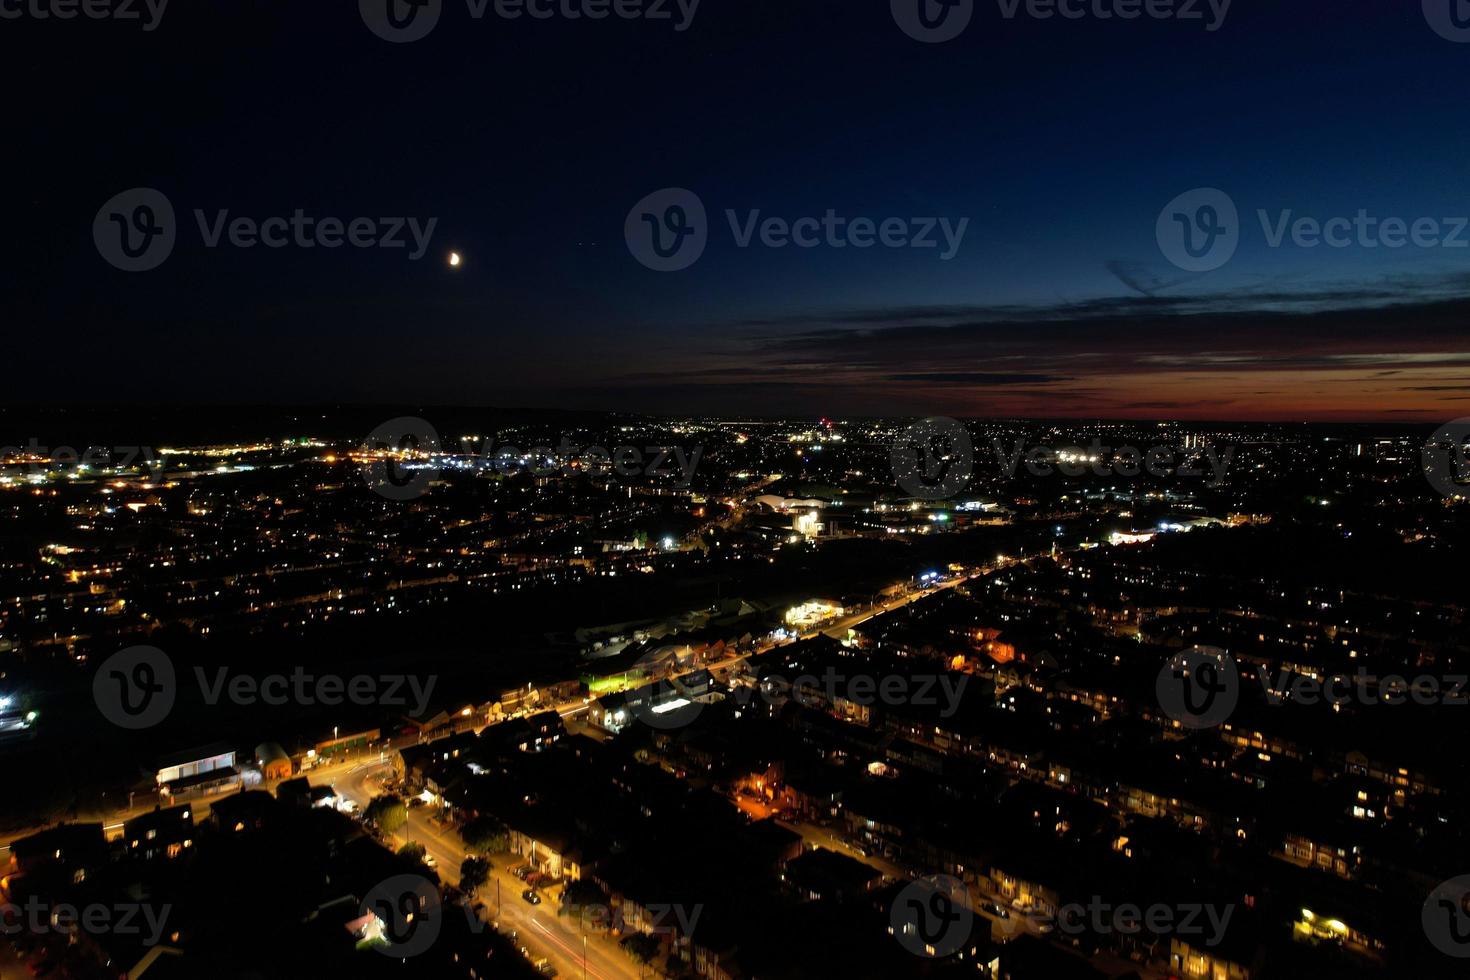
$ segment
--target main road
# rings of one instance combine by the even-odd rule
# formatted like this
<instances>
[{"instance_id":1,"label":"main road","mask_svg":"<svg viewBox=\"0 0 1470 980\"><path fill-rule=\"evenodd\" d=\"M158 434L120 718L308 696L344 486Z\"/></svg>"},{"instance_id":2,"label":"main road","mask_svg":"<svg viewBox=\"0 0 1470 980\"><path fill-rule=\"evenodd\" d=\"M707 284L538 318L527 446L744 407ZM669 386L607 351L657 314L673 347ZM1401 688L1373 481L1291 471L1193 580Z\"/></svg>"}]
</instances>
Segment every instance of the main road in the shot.
<instances>
[{"instance_id":1,"label":"main road","mask_svg":"<svg viewBox=\"0 0 1470 980\"><path fill-rule=\"evenodd\" d=\"M597 980L638 980L638 965L611 940L600 934L582 932L578 923L556 915L557 900L542 892L543 903L534 906L521 897L527 886L508 870L520 859L508 853L489 855L492 868L490 880L477 893L484 906L482 917L502 933L513 937L533 962L545 956L562 977ZM457 831L434 823L432 806L409 808L407 825L395 838L396 845L417 840L434 859L441 881L458 884L460 867L468 852ZM387 762L373 762L350 770L334 783L338 795L365 809L371 798L379 792L381 779L390 772Z\"/></svg>"}]
</instances>

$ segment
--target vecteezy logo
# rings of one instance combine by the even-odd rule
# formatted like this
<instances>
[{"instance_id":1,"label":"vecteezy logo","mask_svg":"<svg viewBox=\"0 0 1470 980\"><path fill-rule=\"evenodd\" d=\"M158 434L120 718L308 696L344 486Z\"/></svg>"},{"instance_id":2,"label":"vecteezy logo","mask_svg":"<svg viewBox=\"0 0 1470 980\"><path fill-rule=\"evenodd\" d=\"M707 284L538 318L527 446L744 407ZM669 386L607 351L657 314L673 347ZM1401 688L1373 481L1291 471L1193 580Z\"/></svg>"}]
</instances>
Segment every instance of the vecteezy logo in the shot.
<instances>
[{"instance_id":1,"label":"vecteezy logo","mask_svg":"<svg viewBox=\"0 0 1470 980\"><path fill-rule=\"evenodd\" d=\"M660 678L628 693L628 712L649 727L663 732L688 726L704 711L704 702L699 700L706 692L694 687L708 682L703 670L694 673ZM657 651L651 651L641 656L628 673L636 677L645 677L662 669L666 662L657 656Z\"/></svg>"},{"instance_id":2,"label":"vecteezy logo","mask_svg":"<svg viewBox=\"0 0 1470 980\"><path fill-rule=\"evenodd\" d=\"M368 892L361 905L362 915L373 917L364 928L366 938L376 940L375 946L381 952L399 959L414 956L427 951L435 942L442 926L441 897L437 887L427 879L418 875L407 874L391 877L381 882Z\"/></svg>"},{"instance_id":3,"label":"vecteezy logo","mask_svg":"<svg viewBox=\"0 0 1470 980\"><path fill-rule=\"evenodd\" d=\"M113 266L128 272L146 271L155 268L168 258L174 247L177 234L177 224L171 203L163 193L151 188L138 187L122 192L109 199L98 211L93 224L94 242L100 255Z\"/></svg>"},{"instance_id":4,"label":"vecteezy logo","mask_svg":"<svg viewBox=\"0 0 1470 980\"><path fill-rule=\"evenodd\" d=\"M1436 949L1448 956L1459 958L1470 958L1470 874L1444 881L1430 893L1422 908L1421 919L1426 936Z\"/></svg>"},{"instance_id":5,"label":"vecteezy logo","mask_svg":"<svg viewBox=\"0 0 1470 980\"><path fill-rule=\"evenodd\" d=\"M1423 447L1421 456L1424 473L1431 485L1445 497L1470 497L1470 461L1467 457L1467 442L1470 438L1470 416L1447 423L1430 436Z\"/></svg>"},{"instance_id":6,"label":"vecteezy logo","mask_svg":"<svg viewBox=\"0 0 1470 980\"><path fill-rule=\"evenodd\" d=\"M1421 0L1425 18L1431 28L1444 39L1459 43L1470 42L1470 0Z\"/></svg>"},{"instance_id":7,"label":"vecteezy logo","mask_svg":"<svg viewBox=\"0 0 1470 980\"><path fill-rule=\"evenodd\" d=\"M973 448L969 433L963 423L948 417L931 417L910 425L894 444L890 453L891 468L900 487L911 496L926 500L941 500L952 496L967 485L973 471Z\"/></svg>"},{"instance_id":8,"label":"vecteezy logo","mask_svg":"<svg viewBox=\"0 0 1470 980\"><path fill-rule=\"evenodd\" d=\"M630 252L641 264L655 271L665 272L680 271L694 264L702 255L708 242L709 227L704 206L699 197L691 191L681 188L664 188L643 198L630 211L625 221L625 239Z\"/></svg>"},{"instance_id":9,"label":"vecteezy logo","mask_svg":"<svg viewBox=\"0 0 1470 980\"><path fill-rule=\"evenodd\" d=\"M892 15L898 26L913 39L926 43L942 43L956 38L968 27L974 12L974 0L890 0Z\"/></svg>"},{"instance_id":10,"label":"vecteezy logo","mask_svg":"<svg viewBox=\"0 0 1470 980\"><path fill-rule=\"evenodd\" d=\"M152 646L135 646L120 650L101 664L93 682L94 699L101 714L112 723L122 728L136 730L150 727L164 720L170 712L175 701L177 689L173 664L164 652Z\"/></svg>"},{"instance_id":11,"label":"vecteezy logo","mask_svg":"<svg viewBox=\"0 0 1470 980\"><path fill-rule=\"evenodd\" d=\"M890 932L905 949L917 955L932 958L946 957L958 951L970 937L974 919L968 891L964 884L952 876L934 875L914 880L898 893L890 910Z\"/></svg>"},{"instance_id":12,"label":"vecteezy logo","mask_svg":"<svg viewBox=\"0 0 1470 980\"><path fill-rule=\"evenodd\" d=\"M1197 646L1181 652L1170 658L1161 670L1156 681L1156 692L1161 706L1167 715L1187 728L1200 729L1217 727L1230 717L1238 702L1240 693L1240 675L1233 657L1219 648Z\"/></svg>"},{"instance_id":13,"label":"vecteezy logo","mask_svg":"<svg viewBox=\"0 0 1470 980\"><path fill-rule=\"evenodd\" d=\"M360 15L370 31L380 38L393 43L406 43L419 40L428 35L436 26L442 11L442 0L359 0Z\"/></svg>"},{"instance_id":14,"label":"vecteezy logo","mask_svg":"<svg viewBox=\"0 0 1470 980\"><path fill-rule=\"evenodd\" d=\"M666 731L683 728L694 722L703 711L704 703L698 699L706 692L694 689L693 684L705 682L693 680L703 672L692 675L664 677L641 686L628 693L626 703L630 713L649 728ZM645 677L659 670L666 663L652 651L638 659L628 674L638 677Z\"/></svg>"},{"instance_id":15,"label":"vecteezy logo","mask_svg":"<svg viewBox=\"0 0 1470 980\"><path fill-rule=\"evenodd\" d=\"M1240 227L1237 209L1232 199L1223 191L1213 188L1198 188L1179 195L1163 208L1156 222L1156 238L1163 256L1177 267L1192 272L1206 272L1222 267L1233 257L1240 241Z\"/></svg>"},{"instance_id":16,"label":"vecteezy logo","mask_svg":"<svg viewBox=\"0 0 1470 980\"><path fill-rule=\"evenodd\" d=\"M426 492L438 474L438 464L434 458L440 451L439 437L433 426L425 420L417 417L400 417L379 425L364 441L361 451L369 457L361 466L363 479L374 491L389 499L403 501L417 498Z\"/></svg>"}]
</instances>

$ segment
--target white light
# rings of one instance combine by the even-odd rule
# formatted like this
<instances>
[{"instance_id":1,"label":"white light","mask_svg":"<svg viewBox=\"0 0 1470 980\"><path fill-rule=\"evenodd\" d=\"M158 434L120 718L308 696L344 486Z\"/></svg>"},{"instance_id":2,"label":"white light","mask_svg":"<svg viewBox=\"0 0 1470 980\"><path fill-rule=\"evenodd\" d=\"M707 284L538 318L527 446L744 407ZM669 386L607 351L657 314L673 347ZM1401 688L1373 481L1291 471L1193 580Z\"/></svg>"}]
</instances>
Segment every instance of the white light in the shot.
<instances>
[{"instance_id":1,"label":"white light","mask_svg":"<svg viewBox=\"0 0 1470 980\"><path fill-rule=\"evenodd\" d=\"M449 265L452 267L459 267L461 264L461 257L459 253L455 252L451 252L449 256Z\"/></svg>"}]
</instances>

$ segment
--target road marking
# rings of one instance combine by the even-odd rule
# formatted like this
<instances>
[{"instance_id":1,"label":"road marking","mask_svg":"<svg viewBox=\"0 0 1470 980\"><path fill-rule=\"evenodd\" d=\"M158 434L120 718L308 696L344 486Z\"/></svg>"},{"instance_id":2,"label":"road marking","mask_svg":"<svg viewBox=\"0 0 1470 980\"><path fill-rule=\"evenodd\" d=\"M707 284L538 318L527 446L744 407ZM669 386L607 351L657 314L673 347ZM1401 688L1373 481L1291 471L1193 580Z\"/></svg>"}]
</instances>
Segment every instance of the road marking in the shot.
<instances>
[{"instance_id":1,"label":"road marking","mask_svg":"<svg viewBox=\"0 0 1470 980\"><path fill-rule=\"evenodd\" d=\"M550 931L538 920L532 917L529 921L541 931L552 942L559 946L572 960L575 965L580 955ZM591 969L589 964L585 970L589 977L596 977L603 980L603 975L595 970Z\"/></svg>"}]
</instances>

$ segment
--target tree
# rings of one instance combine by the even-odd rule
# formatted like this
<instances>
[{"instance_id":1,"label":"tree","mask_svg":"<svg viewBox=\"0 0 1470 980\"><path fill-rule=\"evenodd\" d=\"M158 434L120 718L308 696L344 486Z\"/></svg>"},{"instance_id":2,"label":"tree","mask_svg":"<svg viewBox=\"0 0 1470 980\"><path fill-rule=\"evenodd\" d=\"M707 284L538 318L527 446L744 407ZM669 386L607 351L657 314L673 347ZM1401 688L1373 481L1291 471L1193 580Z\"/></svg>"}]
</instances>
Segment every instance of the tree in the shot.
<instances>
[{"instance_id":1,"label":"tree","mask_svg":"<svg viewBox=\"0 0 1470 980\"><path fill-rule=\"evenodd\" d=\"M492 817L480 816L468 821L461 830L461 836L466 846L470 851L480 854L484 854L505 851L509 848L508 830L504 824Z\"/></svg>"},{"instance_id":2,"label":"tree","mask_svg":"<svg viewBox=\"0 0 1470 980\"><path fill-rule=\"evenodd\" d=\"M589 905L608 905L608 897L605 891L594 882L584 879L578 879L567 884L563 891L562 898L564 904L573 909Z\"/></svg>"},{"instance_id":3,"label":"tree","mask_svg":"<svg viewBox=\"0 0 1470 980\"><path fill-rule=\"evenodd\" d=\"M620 946L642 966L651 962L657 954L660 948L660 943L655 937L644 933L635 933L626 937L620 941Z\"/></svg>"},{"instance_id":4,"label":"tree","mask_svg":"<svg viewBox=\"0 0 1470 980\"><path fill-rule=\"evenodd\" d=\"M398 849L397 854L402 857L410 858L417 861L422 862L426 854L426 849L424 845L416 841L408 841Z\"/></svg>"},{"instance_id":5,"label":"tree","mask_svg":"<svg viewBox=\"0 0 1470 980\"><path fill-rule=\"evenodd\" d=\"M460 868L460 886L466 893L473 894L488 881L491 865L485 858L470 856L464 859Z\"/></svg>"},{"instance_id":6,"label":"tree","mask_svg":"<svg viewBox=\"0 0 1470 980\"><path fill-rule=\"evenodd\" d=\"M609 898L604 890L593 882L584 879L580 879L566 884L561 896L562 908L558 910L578 915L581 926L585 929L587 924L586 913L592 912L594 926L606 927Z\"/></svg>"},{"instance_id":7,"label":"tree","mask_svg":"<svg viewBox=\"0 0 1470 980\"><path fill-rule=\"evenodd\" d=\"M387 795L373 798L369 803L363 817L386 834L394 834L403 828L407 821L407 811L403 800L395 796Z\"/></svg>"}]
</instances>

